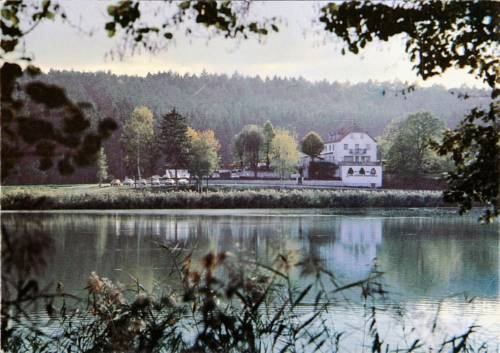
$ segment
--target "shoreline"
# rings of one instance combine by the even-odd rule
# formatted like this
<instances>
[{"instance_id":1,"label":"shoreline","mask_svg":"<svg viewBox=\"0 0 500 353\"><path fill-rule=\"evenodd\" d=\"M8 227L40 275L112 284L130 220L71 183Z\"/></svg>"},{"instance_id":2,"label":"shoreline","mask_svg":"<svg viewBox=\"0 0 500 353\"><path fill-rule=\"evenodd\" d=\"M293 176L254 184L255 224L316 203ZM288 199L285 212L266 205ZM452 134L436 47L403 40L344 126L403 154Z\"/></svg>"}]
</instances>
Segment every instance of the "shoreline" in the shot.
<instances>
[{"instance_id":1,"label":"shoreline","mask_svg":"<svg viewBox=\"0 0 500 353\"><path fill-rule=\"evenodd\" d=\"M325 209L372 208L445 207L450 205L445 203L442 198L442 192L436 191L396 190L389 189L379 190L350 189L346 190L323 190L313 189L291 190L251 190L211 191L200 193L189 191L163 191L124 189L99 189L92 191L39 190L34 189L30 190L23 189L3 191L1 197L1 210L7 210L105 210L162 209L259 209L263 208L274 209Z\"/></svg>"}]
</instances>

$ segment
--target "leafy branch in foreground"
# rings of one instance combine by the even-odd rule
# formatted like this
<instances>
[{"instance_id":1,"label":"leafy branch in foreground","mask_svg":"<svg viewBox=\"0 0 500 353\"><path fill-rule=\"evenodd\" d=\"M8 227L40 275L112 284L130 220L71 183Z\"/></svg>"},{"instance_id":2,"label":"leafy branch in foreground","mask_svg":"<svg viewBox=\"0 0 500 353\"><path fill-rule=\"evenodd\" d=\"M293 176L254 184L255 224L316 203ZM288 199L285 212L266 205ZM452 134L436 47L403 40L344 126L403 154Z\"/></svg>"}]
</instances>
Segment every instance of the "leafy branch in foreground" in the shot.
<instances>
[{"instance_id":1,"label":"leafy branch in foreground","mask_svg":"<svg viewBox=\"0 0 500 353\"><path fill-rule=\"evenodd\" d=\"M103 140L109 137L118 125L111 119L103 119L94 132L91 128L90 120L85 116L84 108L87 106L83 103L75 103L70 100L63 89L57 86L34 80L26 83L20 82L24 75L35 76L40 73L35 67L28 67L24 72L18 64L4 63L1 69L1 134L2 138L1 153L2 169L1 178L3 182L16 165L25 158L34 158L39 160L39 169L44 170L51 168L56 160L59 172L63 175L71 174L77 166L81 167L91 165L95 162Z\"/></svg>"},{"instance_id":2,"label":"leafy branch in foreground","mask_svg":"<svg viewBox=\"0 0 500 353\"><path fill-rule=\"evenodd\" d=\"M470 210L474 202L478 202L488 207L480 220L490 222L500 214L500 197L499 190L500 170L499 166L500 144L499 123L498 119L499 105L492 102L488 111L476 108L461 122L456 131L447 130L440 144L434 142L434 147L440 155L446 155L451 153L455 166L455 170L449 172L447 178L450 189L444 192L446 202L460 202L460 213L464 213Z\"/></svg>"}]
</instances>

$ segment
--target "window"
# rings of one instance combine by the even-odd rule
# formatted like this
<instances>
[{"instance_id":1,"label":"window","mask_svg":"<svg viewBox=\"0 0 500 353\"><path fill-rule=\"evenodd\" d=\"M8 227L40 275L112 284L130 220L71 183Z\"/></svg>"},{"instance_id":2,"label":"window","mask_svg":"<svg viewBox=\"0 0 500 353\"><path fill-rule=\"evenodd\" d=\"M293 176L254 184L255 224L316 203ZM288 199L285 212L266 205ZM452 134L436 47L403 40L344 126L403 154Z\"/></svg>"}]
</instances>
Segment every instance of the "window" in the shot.
<instances>
[{"instance_id":1,"label":"window","mask_svg":"<svg viewBox=\"0 0 500 353\"><path fill-rule=\"evenodd\" d=\"M359 144L355 144L355 149L359 149Z\"/></svg>"},{"instance_id":2,"label":"window","mask_svg":"<svg viewBox=\"0 0 500 353\"><path fill-rule=\"evenodd\" d=\"M365 175L365 171L364 168L361 168L359 171L359 175Z\"/></svg>"},{"instance_id":3,"label":"window","mask_svg":"<svg viewBox=\"0 0 500 353\"><path fill-rule=\"evenodd\" d=\"M370 172L371 175L376 175L376 169L374 168L372 168Z\"/></svg>"},{"instance_id":4,"label":"window","mask_svg":"<svg viewBox=\"0 0 500 353\"><path fill-rule=\"evenodd\" d=\"M356 156L355 159L356 162L359 162L359 156Z\"/></svg>"},{"instance_id":5,"label":"window","mask_svg":"<svg viewBox=\"0 0 500 353\"><path fill-rule=\"evenodd\" d=\"M344 156L344 161L348 162L352 162L353 160L353 156Z\"/></svg>"},{"instance_id":6,"label":"window","mask_svg":"<svg viewBox=\"0 0 500 353\"><path fill-rule=\"evenodd\" d=\"M366 162L370 162L370 156L366 156L365 159Z\"/></svg>"},{"instance_id":7,"label":"window","mask_svg":"<svg viewBox=\"0 0 500 353\"><path fill-rule=\"evenodd\" d=\"M353 169L351 168L349 168L347 172L348 175L353 175L354 173Z\"/></svg>"},{"instance_id":8,"label":"window","mask_svg":"<svg viewBox=\"0 0 500 353\"><path fill-rule=\"evenodd\" d=\"M348 150L348 144L344 144L344 150Z\"/></svg>"}]
</instances>

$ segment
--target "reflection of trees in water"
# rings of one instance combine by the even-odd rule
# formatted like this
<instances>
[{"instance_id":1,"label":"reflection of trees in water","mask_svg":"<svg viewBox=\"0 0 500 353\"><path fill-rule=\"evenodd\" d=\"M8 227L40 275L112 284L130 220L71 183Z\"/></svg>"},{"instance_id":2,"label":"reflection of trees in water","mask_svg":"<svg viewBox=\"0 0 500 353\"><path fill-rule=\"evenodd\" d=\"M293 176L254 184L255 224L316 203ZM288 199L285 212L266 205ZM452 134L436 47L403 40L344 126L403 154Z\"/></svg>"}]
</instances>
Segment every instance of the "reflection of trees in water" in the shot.
<instances>
[{"instance_id":1,"label":"reflection of trees in water","mask_svg":"<svg viewBox=\"0 0 500 353\"><path fill-rule=\"evenodd\" d=\"M325 268L339 277L351 281L358 280L367 276L372 268L373 261L377 256L377 251L382 239L382 219L378 218L343 218L345 217L312 222L303 224L303 232L308 235L305 237L304 248L306 253L313 258L318 258L323 263Z\"/></svg>"},{"instance_id":2,"label":"reflection of trees in water","mask_svg":"<svg viewBox=\"0 0 500 353\"><path fill-rule=\"evenodd\" d=\"M409 218L359 218L343 217L338 219L317 220L313 222L299 222L298 227L303 240L304 258L312 264L319 262L325 268L347 282L353 282L366 276L372 267L375 259L380 270L386 272L385 279L393 291L408 296L427 296L439 298L452 293L468 291L472 294L484 296L497 296L499 289L499 257L498 250L499 246L498 225L479 225L474 218L443 217Z\"/></svg>"},{"instance_id":3,"label":"reflection of trees in water","mask_svg":"<svg viewBox=\"0 0 500 353\"><path fill-rule=\"evenodd\" d=\"M67 289L81 289L88 274L93 271L112 278L128 282L128 272L150 287L171 269L173 261L170 255L159 247L157 243L192 251L195 259L209 252L229 252L269 264L278 253L299 252L311 275L318 264L346 282L352 282L365 277L372 268L374 258L378 258L380 269L386 272L386 279L393 289L407 295L444 296L447 292L479 289L483 295L498 295L498 225L484 226L476 224L474 219L451 217L402 218L298 216L200 216L118 213L43 213L23 214L3 214L2 223L11 228L20 223L25 231L42 231L51 236L55 251L49 262L47 276L48 280L64 282Z\"/></svg>"},{"instance_id":4,"label":"reflection of trees in water","mask_svg":"<svg viewBox=\"0 0 500 353\"><path fill-rule=\"evenodd\" d=\"M400 219L387 219L384 223L384 245L380 253L382 267L389 269L387 276L395 286L406 294L412 294L441 297L445 295L466 291L473 295L488 296L497 296L499 288L498 272L499 268L499 240L498 225L480 225L470 219L446 219L430 218Z\"/></svg>"}]
</instances>

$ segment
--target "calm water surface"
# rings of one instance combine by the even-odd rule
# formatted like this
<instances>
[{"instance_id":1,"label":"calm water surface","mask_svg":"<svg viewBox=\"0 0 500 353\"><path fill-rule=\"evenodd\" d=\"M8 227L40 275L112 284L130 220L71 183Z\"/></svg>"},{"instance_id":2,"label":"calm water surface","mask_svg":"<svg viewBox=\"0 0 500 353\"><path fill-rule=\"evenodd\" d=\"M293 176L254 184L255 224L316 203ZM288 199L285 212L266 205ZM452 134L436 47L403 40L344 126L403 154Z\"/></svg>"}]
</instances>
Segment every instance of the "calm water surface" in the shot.
<instances>
[{"instance_id":1,"label":"calm water surface","mask_svg":"<svg viewBox=\"0 0 500 353\"><path fill-rule=\"evenodd\" d=\"M13 235L20 236L31 233L43 234L51 239L51 256L44 277L47 282L63 282L66 290L82 294L89 274L93 271L112 279L127 282L131 276L136 277L150 289L162 281L171 266L168 255L158 244L166 244L194 250L194 255L200 257L211 251L216 252L229 251L235 254L243 254L260 262L271 263L278 253L290 253L298 258L316 258L344 284L365 278L375 266L384 273L383 282L390 294L383 304L388 308L396 306L411 314L405 315L405 325L415 327L420 335L426 335L425 330L438 315L442 328L456 333L473 323L481 326L494 351L499 350L500 322L499 276L500 272L500 224L483 225L477 224L477 215L461 217L448 210L415 210L276 210L102 211L24 212L2 213L2 222ZM349 297L351 305L331 311L339 328L360 327L359 319L364 309L359 293L350 293ZM392 315L389 310L380 318L384 329L393 336L402 319ZM298 282L307 280L297 275Z\"/></svg>"}]
</instances>

